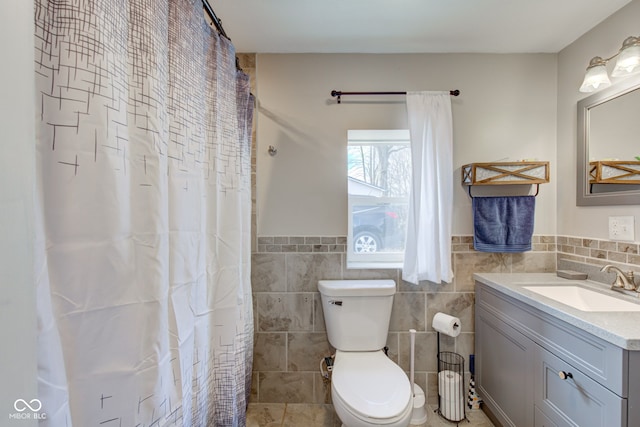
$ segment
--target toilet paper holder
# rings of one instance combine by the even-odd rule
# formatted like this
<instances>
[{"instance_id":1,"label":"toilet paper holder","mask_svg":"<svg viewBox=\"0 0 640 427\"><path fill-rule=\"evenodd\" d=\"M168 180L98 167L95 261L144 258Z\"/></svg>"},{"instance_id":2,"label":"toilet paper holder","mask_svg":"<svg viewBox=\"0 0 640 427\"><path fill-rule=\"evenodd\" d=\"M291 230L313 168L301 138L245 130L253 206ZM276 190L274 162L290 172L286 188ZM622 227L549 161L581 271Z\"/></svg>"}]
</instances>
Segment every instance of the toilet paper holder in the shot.
<instances>
[{"instance_id":1,"label":"toilet paper holder","mask_svg":"<svg viewBox=\"0 0 640 427\"><path fill-rule=\"evenodd\" d=\"M440 331L437 334L437 350L438 372L437 378L438 384L438 407L436 411L439 415L449 421L457 423L464 420L468 420L466 416L466 404L464 392L464 357L457 353L444 351L440 351Z\"/></svg>"}]
</instances>

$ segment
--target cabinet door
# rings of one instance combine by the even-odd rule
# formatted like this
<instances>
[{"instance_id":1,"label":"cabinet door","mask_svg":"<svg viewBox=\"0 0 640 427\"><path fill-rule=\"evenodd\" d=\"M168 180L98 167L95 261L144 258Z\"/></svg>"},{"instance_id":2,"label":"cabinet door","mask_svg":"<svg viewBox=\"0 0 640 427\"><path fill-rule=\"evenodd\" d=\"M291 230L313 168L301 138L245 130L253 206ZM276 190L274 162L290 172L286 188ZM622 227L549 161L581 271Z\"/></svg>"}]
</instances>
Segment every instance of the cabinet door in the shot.
<instances>
[{"instance_id":1,"label":"cabinet door","mask_svg":"<svg viewBox=\"0 0 640 427\"><path fill-rule=\"evenodd\" d=\"M536 406L535 408L534 419L534 427L559 427L552 421Z\"/></svg>"},{"instance_id":2,"label":"cabinet door","mask_svg":"<svg viewBox=\"0 0 640 427\"><path fill-rule=\"evenodd\" d=\"M553 421L557 427L571 426L588 427L626 427L627 400L620 397L548 351L538 346L536 353L535 398L535 405L545 414L549 421Z\"/></svg>"},{"instance_id":3,"label":"cabinet door","mask_svg":"<svg viewBox=\"0 0 640 427\"><path fill-rule=\"evenodd\" d=\"M533 383L534 350L536 345L532 341L486 310L476 304L476 351L475 364L477 384L480 396L493 414L500 422L504 426L529 427L533 426L533 397L532 393Z\"/></svg>"}]
</instances>

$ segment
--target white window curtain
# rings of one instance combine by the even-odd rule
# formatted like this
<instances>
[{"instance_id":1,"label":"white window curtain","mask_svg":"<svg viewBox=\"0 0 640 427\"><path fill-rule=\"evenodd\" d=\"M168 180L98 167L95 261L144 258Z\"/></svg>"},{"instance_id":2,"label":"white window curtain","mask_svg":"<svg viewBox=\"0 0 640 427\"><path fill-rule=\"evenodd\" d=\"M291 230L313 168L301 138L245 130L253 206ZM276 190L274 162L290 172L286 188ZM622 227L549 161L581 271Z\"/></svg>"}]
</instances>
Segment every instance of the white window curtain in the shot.
<instances>
[{"instance_id":1,"label":"white window curtain","mask_svg":"<svg viewBox=\"0 0 640 427\"><path fill-rule=\"evenodd\" d=\"M407 92L406 101L412 153L412 178L404 262L402 274L403 280L415 284L425 280L436 283L451 282L453 278L451 263L451 247L453 196L452 125L451 101L449 92L423 92Z\"/></svg>"}]
</instances>

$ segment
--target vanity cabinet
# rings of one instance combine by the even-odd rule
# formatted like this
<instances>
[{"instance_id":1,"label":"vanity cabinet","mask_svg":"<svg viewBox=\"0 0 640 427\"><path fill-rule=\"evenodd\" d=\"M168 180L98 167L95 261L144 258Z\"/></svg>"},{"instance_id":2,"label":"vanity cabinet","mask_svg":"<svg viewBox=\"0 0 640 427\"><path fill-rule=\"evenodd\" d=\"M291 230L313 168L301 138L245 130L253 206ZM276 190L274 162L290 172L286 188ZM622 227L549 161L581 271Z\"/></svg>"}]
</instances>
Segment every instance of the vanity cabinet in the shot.
<instances>
[{"instance_id":1,"label":"vanity cabinet","mask_svg":"<svg viewBox=\"0 0 640 427\"><path fill-rule=\"evenodd\" d=\"M554 427L575 426L628 427L640 425L639 390L640 352L625 350L588 333L480 282L476 282L475 326L476 330L476 382L479 394L490 414L499 425L522 427Z\"/></svg>"}]
</instances>

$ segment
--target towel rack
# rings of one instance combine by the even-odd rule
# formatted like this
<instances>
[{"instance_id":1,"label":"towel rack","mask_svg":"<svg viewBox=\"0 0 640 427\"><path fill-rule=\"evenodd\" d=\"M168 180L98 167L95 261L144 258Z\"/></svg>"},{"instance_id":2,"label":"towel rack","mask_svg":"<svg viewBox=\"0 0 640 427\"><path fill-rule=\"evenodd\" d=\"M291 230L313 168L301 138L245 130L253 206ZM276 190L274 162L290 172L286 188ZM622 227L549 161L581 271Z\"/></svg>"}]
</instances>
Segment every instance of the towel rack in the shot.
<instances>
[{"instance_id":1,"label":"towel rack","mask_svg":"<svg viewBox=\"0 0 640 427\"><path fill-rule=\"evenodd\" d=\"M501 162L473 163L462 166L462 184L468 186L468 194L472 199L471 190L471 186L476 185L531 185L536 184L536 191L535 196L537 196L539 191L539 184L549 182L549 161L522 161L520 162Z\"/></svg>"},{"instance_id":2,"label":"towel rack","mask_svg":"<svg viewBox=\"0 0 640 427\"><path fill-rule=\"evenodd\" d=\"M468 188L468 193L469 197L473 199L474 196L471 193L471 185L470 185L466 188ZM534 197L538 195L539 191L539 184L536 184L536 190L534 194L533 195Z\"/></svg>"}]
</instances>

